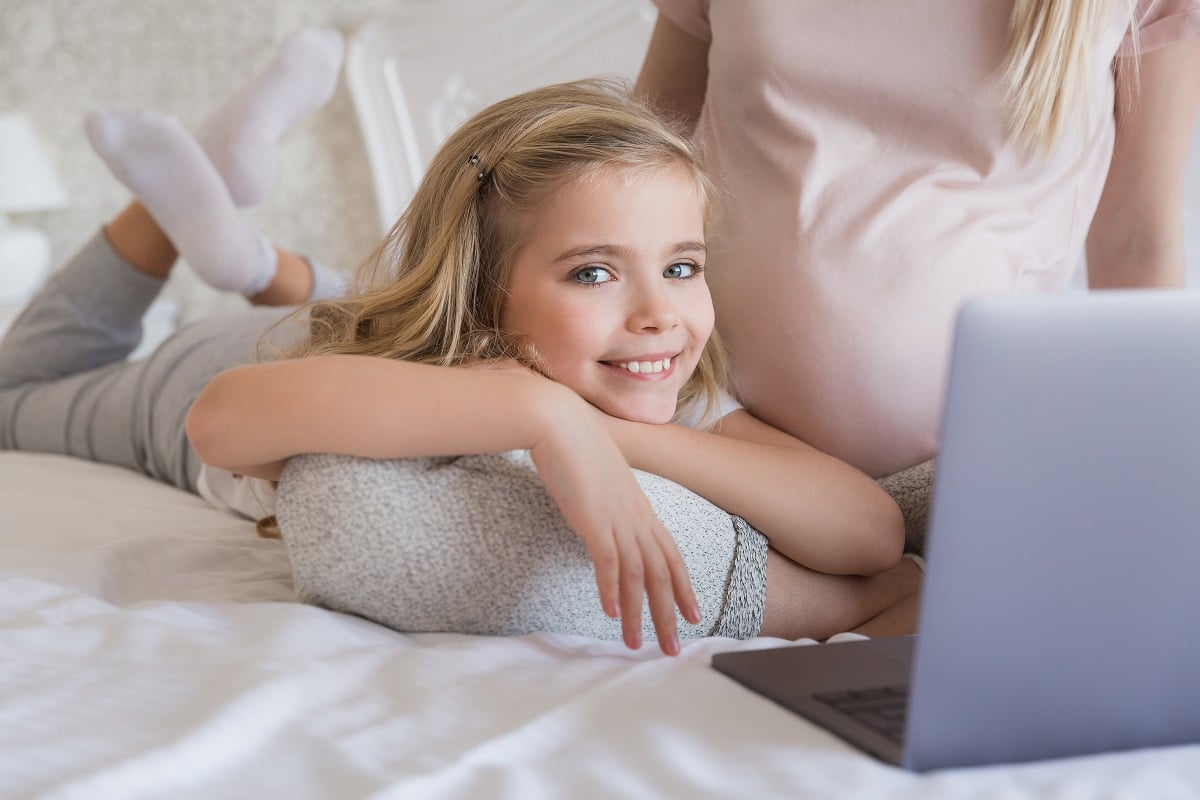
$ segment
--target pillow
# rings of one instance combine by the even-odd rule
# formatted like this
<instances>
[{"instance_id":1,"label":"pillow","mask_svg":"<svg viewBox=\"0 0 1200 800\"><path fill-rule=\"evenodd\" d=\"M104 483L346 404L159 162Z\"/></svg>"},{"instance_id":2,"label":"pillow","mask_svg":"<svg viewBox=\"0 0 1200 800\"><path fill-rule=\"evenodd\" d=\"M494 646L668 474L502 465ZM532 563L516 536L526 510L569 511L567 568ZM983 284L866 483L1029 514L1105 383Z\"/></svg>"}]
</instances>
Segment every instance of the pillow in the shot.
<instances>
[{"instance_id":1,"label":"pillow","mask_svg":"<svg viewBox=\"0 0 1200 800\"><path fill-rule=\"evenodd\" d=\"M276 515L292 561L296 591L301 601L364 617L403 632L450 632L497 635L561 632L619 641L621 624L602 613L591 559L544 488L527 450L500 454L384 460L322 454L291 457L279 481ZM680 639L713 635L747 638L758 634L765 597L767 542L746 523L681 486L653 474L634 472L660 520L674 536L687 565L704 619L696 626L678 617ZM655 639L649 613L643 609L644 640Z\"/></svg>"}]
</instances>

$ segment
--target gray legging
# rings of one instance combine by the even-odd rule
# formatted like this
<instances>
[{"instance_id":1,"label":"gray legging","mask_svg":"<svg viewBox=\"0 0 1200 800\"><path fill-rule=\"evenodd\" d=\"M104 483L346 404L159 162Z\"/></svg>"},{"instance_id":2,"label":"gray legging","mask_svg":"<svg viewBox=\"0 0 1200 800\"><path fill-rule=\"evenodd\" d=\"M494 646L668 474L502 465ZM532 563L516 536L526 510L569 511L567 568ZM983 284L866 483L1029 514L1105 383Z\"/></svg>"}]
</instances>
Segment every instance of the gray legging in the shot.
<instances>
[{"instance_id":1,"label":"gray legging","mask_svg":"<svg viewBox=\"0 0 1200 800\"><path fill-rule=\"evenodd\" d=\"M114 252L102 232L97 234L56 274L18 318L0 345L0 449L58 453L129 468L193 493L201 465L184 434L184 418L199 390L220 371L254 360L261 333L291 310L276 308L257 308L208 319L181 329L150 356L133 362L123 361L142 339L141 318L162 288L163 281L137 271ZM270 341L283 347L303 326L282 324ZM333 282L321 267L313 266L317 287Z\"/></svg>"}]
</instances>

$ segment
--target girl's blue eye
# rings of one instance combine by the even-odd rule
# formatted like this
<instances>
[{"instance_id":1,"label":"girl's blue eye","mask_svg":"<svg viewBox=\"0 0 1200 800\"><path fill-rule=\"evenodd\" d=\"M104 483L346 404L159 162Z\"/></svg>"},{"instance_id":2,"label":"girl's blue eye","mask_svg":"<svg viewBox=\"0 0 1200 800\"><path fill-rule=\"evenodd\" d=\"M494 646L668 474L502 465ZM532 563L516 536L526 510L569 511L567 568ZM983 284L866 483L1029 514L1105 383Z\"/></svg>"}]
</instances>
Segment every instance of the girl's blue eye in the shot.
<instances>
[{"instance_id":1,"label":"girl's blue eye","mask_svg":"<svg viewBox=\"0 0 1200 800\"><path fill-rule=\"evenodd\" d=\"M679 262L668 267L664 272L664 277L671 278L679 278L684 279L694 277L698 272L698 265L687 262Z\"/></svg>"},{"instance_id":2,"label":"girl's blue eye","mask_svg":"<svg viewBox=\"0 0 1200 800\"><path fill-rule=\"evenodd\" d=\"M593 285L608 282L614 278L609 271L602 267L586 267L574 273L574 279L581 283Z\"/></svg>"}]
</instances>

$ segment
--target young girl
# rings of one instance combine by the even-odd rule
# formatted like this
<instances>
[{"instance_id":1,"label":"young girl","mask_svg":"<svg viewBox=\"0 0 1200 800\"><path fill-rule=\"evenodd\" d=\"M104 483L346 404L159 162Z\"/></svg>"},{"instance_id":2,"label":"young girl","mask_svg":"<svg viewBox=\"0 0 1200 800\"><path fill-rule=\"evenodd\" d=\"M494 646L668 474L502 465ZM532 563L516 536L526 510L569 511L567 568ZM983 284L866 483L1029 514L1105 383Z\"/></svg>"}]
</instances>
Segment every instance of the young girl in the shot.
<instances>
[{"instance_id":1,"label":"young girl","mask_svg":"<svg viewBox=\"0 0 1200 800\"><path fill-rule=\"evenodd\" d=\"M138 321L179 251L209 282L245 292L259 305L287 305L318 297L332 285L318 266L264 245L237 218L225 179L200 146L172 121L153 115L105 115L89 120L93 144L138 198L46 286L0 346L0 446L63 452L130 466L231 508L245 508L245 489L267 491L290 456L313 451L385 458L529 450L548 491L593 558L602 607L621 621L625 642L637 648L644 596L663 652L679 652L674 611L698 623L698 605L678 549L633 478L631 467L663 475L748 521L768 538L761 634L822 637L870 620L869 633L909 632L919 570L901 557L902 523L896 504L865 475L756 420L729 397L704 274L705 228L712 190L688 143L620 89L588 81L529 92L487 108L453 134L435 157L409 209L369 262L357 295L318 303L281 326L275 309L185 327L144 362L119 363L136 343ZM261 333L292 358L251 364ZM60 333L54 349L44 345L51 330Z\"/></svg>"}]
</instances>

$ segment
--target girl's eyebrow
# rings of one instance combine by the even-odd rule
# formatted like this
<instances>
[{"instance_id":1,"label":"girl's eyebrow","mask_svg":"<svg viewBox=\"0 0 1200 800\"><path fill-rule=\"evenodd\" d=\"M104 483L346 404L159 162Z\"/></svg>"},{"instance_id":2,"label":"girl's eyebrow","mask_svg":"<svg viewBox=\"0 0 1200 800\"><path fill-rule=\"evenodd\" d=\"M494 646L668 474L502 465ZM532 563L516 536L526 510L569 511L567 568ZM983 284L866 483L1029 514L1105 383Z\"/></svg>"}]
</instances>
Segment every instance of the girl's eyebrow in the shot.
<instances>
[{"instance_id":1,"label":"girl's eyebrow","mask_svg":"<svg viewBox=\"0 0 1200 800\"><path fill-rule=\"evenodd\" d=\"M633 253L630 248L619 245L597 244L599 245L586 245L568 250L554 259L553 263L568 261L583 257L628 257ZM670 250L669 255L673 257L682 254L696 254L703 255L707 252L703 242L693 241L685 241L674 245Z\"/></svg>"}]
</instances>

